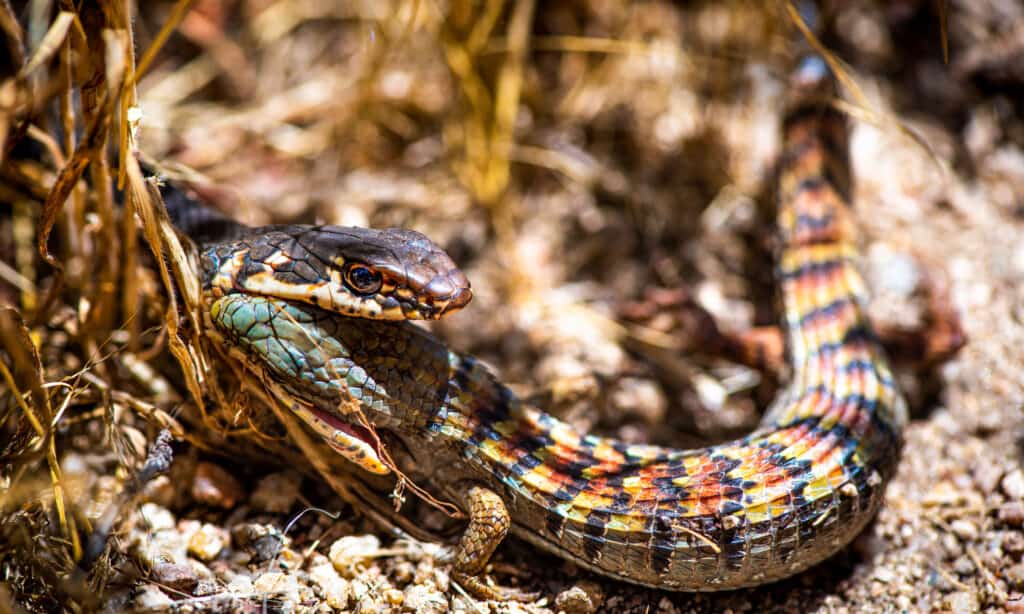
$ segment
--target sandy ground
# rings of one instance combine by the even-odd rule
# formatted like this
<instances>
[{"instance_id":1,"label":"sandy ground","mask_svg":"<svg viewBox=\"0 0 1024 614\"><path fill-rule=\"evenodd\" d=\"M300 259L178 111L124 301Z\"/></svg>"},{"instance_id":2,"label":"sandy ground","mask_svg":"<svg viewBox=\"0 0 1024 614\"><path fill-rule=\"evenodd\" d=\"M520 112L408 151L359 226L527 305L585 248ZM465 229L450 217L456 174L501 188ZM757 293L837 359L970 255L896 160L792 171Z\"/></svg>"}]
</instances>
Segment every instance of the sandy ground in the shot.
<instances>
[{"instance_id":1,"label":"sandy ground","mask_svg":"<svg viewBox=\"0 0 1024 614\"><path fill-rule=\"evenodd\" d=\"M682 446L723 440L750 430L777 388L774 377L686 347L688 333L667 307L636 323L623 318L655 288L692 296L723 325L736 329L775 323L771 181L778 125L795 38L785 13L740 3L537 3L519 2L498 10L493 30L486 27L487 8L454 3L444 20L434 4L373 5L200 1L140 83L140 147L155 160L185 163L203 175L212 202L249 223L308 221L417 228L447 248L472 281L476 299L465 311L431 327L454 347L483 357L513 387L576 425L629 439ZM890 4L834 3L822 40L847 63L858 87L843 96L859 112L850 143L872 312L880 326L928 335L928 300L937 294L959 319L968 343L950 360L927 368L904 361L898 373L914 409L903 456L877 519L847 550L812 570L772 586L720 594L672 594L610 582L511 538L498 550L491 575L500 583L541 591L541 601L527 605L472 603L453 587L433 545L394 539L317 480L294 454L283 459L243 442L288 449L272 419L249 416L247 398L231 399L217 433L176 442L170 475L154 479L134 501L117 503L133 450L141 452L168 421L205 428L167 350L153 352L165 297L147 255L136 283L145 306L135 327L113 332L98 348L79 342L72 322L90 285L73 280L60 296L65 308L39 331L47 381L66 379L83 367L95 375L75 384L93 390L69 408L56 441L75 513L94 522L111 503L121 505L111 550L91 576L106 609L328 610L646 612L967 612L1024 610L1024 475L1021 464L1024 321L1024 62L1024 3L997 0L948 2L949 64L943 64L938 3L906 1ZM0 597L38 611L85 598L43 570L71 568L59 556L40 564L25 546L0 550ZM44 462L4 481L37 494L4 498L4 536L25 528L59 551ZM136 32L142 49L171 11L162 3L141 11ZM408 510L429 530L452 533L435 513ZM14 233L25 212L13 206L3 229ZM142 330L143 347L131 347L124 330ZM104 367L84 361L108 353ZM4 248L5 262L23 262Z\"/></svg>"}]
</instances>

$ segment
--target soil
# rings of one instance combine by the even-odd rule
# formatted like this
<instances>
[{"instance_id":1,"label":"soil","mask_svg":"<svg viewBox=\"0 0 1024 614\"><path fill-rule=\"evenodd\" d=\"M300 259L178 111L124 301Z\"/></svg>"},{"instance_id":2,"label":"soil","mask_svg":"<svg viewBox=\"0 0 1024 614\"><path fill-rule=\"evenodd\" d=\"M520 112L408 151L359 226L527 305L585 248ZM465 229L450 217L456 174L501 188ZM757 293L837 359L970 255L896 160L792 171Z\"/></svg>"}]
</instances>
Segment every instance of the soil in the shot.
<instances>
[{"instance_id":1,"label":"soil","mask_svg":"<svg viewBox=\"0 0 1024 614\"><path fill-rule=\"evenodd\" d=\"M169 299L142 234L103 215L96 173L79 183L86 214L66 205L48 244L65 266L65 281L43 321L33 319L56 274L34 251L43 203L59 164L27 179L0 172L1 260L0 303L14 306L39 351L41 391L25 397L33 405L49 398L55 459L63 476L59 490L16 394L2 384L0 489L0 604L30 611L79 610L556 611L575 612L1024 612L1024 412L1024 29L1024 3L1009 0L822 2L820 39L847 67L842 103L852 114L851 158L872 315L878 327L918 341L896 365L913 412L901 460L876 520L848 548L821 565L778 584L727 593L669 593L606 580L511 537L498 549L489 575L498 583L539 592L531 604L472 601L452 583L435 543L406 539L382 529L358 497L342 497L323 483L251 394L204 395L204 417L168 345L163 322ZM166 169L191 168L187 177L209 203L250 224L309 222L416 228L446 248L472 281L475 299L465 310L430 327L452 347L479 356L518 392L579 427L633 441L688 446L726 440L753 429L787 374L745 367L700 347L680 305L695 302L728 331L775 325L778 315L773 273L773 173L788 72L805 48L785 8L749 2L573 2L333 4L291 0L202 0L187 14L138 83L138 148ZM140 3L132 26L139 58L173 14L172 2ZM407 494L406 516L449 543L459 527ZM168 474L134 478L163 428L174 434ZM962 332L963 348L931 362L920 347L944 334L937 311ZM9 325L1 338L20 389L34 391L19 361ZM210 381L231 377L212 356ZM76 566L74 533L91 560ZM82 14L86 33L104 18ZM87 536L112 537L91 551ZM30 53L39 32L26 29Z\"/></svg>"}]
</instances>

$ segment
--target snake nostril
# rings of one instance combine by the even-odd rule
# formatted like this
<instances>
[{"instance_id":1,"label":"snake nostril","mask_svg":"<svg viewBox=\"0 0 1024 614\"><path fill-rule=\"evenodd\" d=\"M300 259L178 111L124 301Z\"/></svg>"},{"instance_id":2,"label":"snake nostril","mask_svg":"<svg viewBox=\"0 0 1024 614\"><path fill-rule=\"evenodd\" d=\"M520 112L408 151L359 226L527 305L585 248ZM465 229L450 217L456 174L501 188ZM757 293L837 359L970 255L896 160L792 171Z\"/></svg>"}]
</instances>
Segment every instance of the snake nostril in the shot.
<instances>
[{"instance_id":1,"label":"snake nostril","mask_svg":"<svg viewBox=\"0 0 1024 614\"><path fill-rule=\"evenodd\" d=\"M448 312L460 309L470 302L472 298L472 290L468 287L462 287L452 294L444 310L446 312Z\"/></svg>"}]
</instances>

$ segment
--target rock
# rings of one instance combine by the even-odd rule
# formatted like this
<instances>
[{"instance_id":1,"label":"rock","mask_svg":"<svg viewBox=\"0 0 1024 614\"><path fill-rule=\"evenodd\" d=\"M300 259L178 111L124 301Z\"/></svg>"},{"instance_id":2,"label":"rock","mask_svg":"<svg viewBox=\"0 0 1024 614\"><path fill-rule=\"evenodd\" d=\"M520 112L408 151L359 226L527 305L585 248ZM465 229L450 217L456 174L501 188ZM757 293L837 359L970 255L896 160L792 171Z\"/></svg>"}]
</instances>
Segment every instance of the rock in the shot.
<instances>
[{"instance_id":1,"label":"rock","mask_svg":"<svg viewBox=\"0 0 1024 614\"><path fill-rule=\"evenodd\" d=\"M404 603L404 609L419 613L428 614L442 614L448 611L448 601L446 597L433 586L429 584L417 584L408 586L405 590Z\"/></svg>"},{"instance_id":2,"label":"rock","mask_svg":"<svg viewBox=\"0 0 1024 614\"><path fill-rule=\"evenodd\" d=\"M284 545L284 539L275 528L255 523L246 523L234 526L231 531L231 538L236 548L243 550L252 557L252 562L257 563L270 560L279 554Z\"/></svg>"},{"instance_id":3,"label":"rock","mask_svg":"<svg viewBox=\"0 0 1024 614\"><path fill-rule=\"evenodd\" d=\"M997 463L983 462L977 465L973 471L973 475L975 483L980 491L985 494L990 494L996 489L1003 475L1003 469Z\"/></svg>"},{"instance_id":4,"label":"rock","mask_svg":"<svg viewBox=\"0 0 1024 614\"><path fill-rule=\"evenodd\" d=\"M237 594L247 594L253 592L253 580L249 576L242 574L236 574L227 585L227 590L232 593Z\"/></svg>"},{"instance_id":5,"label":"rock","mask_svg":"<svg viewBox=\"0 0 1024 614\"><path fill-rule=\"evenodd\" d=\"M1002 505L997 512L997 518L1003 523L1010 526L1017 527L1024 525L1024 505L1020 502L1013 502Z\"/></svg>"},{"instance_id":6,"label":"rock","mask_svg":"<svg viewBox=\"0 0 1024 614\"><path fill-rule=\"evenodd\" d=\"M176 489L171 479L165 475L161 475L156 477L145 485L143 492L143 499L164 507L169 507L173 504L176 493Z\"/></svg>"},{"instance_id":7,"label":"rock","mask_svg":"<svg viewBox=\"0 0 1024 614\"><path fill-rule=\"evenodd\" d=\"M1002 544L1002 549L1007 553L1014 556L1024 553L1024 536L1019 532L1009 532L1003 537Z\"/></svg>"},{"instance_id":8,"label":"rock","mask_svg":"<svg viewBox=\"0 0 1024 614\"><path fill-rule=\"evenodd\" d=\"M881 566L876 569L873 576L877 581L887 584L892 582L895 578L893 571L887 567Z\"/></svg>"},{"instance_id":9,"label":"rock","mask_svg":"<svg viewBox=\"0 0 1024 614\"><path fill-rule=\"evenodd\" d=\"M336 610L347 611L352 593L349 582L341 577L327 558L322 558L320 562L311 567L309 571L310 579L320 587L327 605Z\"/></svg>"},{"instance_id":10,"label":"rock","mask_svg":"<svg viewBox=\"0 0 1024 614\"><path fill-rule=\"evenodd\" d=\"M172 599L168 596L155 584L145 584L140 592L134 596L133 603L134 607L139 610L156 612L165 611L169 611L173 604Z\"/></svg>"},{"instance_id":11,"label":"rock","mask_svg":"<svg viewBox=\"0 0 1024 614\"><path fill-rule=\"evenodd\" d=\"M1002 490L1010 499L1017 500L1024 499L1024 473L1019 468L1010 472L1004 476L1000 483Z\"/></svg>"},{"instance_id":12,"label":"rock","mask_svg":"<svg viewBox=\"0 0 1024 614\"><path fill-rule=\"evenodd\" d=\"M974 575L976 571L976 567L971 559L966 556L960 556L953 562L953 570L962 577L965 577Z\"/></svg>"},{"instance_id":13,"label":"rock","mask_svg":"<svg viewBox=\"0 0 1024 614\"><path fill-rule=\"evenodd\" d=\"M1024 588L1024 563L1017 563L1004 570L1003 576L1010 586L1016 589Z\"/></svg>"},{"instance_id":14,"label":"rock","mask_svg":"<svg viewBox=\"0 0 1024 614\"><path fill-rule=\"evenodd\" d=\"M159 531L163 530L174 529L176 525L175 517L170 511L154 503L145 503L140 508L140 514L149 526L152 531Z\"/></svg>"},{"instance_id":15,"label":"rock","mask_svg":"<svg viewBox=\"0 0 1024 614\"><path fill-rule=\"evenodd\" d=\"M228 543L228 536L226 532L223 528L207 523L201 526L190 538L188 544L188 552L200 560L205 561L211 561L216 558Z\"/></svg>"},{"instance_id":16,"label":"rock","mask_svg":"<svg viewBox=\"0 0 1024 614\"><path fill-rule=\"evenodd\" d=\"M574 586L559 593L555 599L555 605L557 610L565 612L567 614L591 614L596 611L596 606L592 601L590 595L579 586Z\"/></svg>"},{"instance_id":17,"label":"rock","mask_svg":"<svg viewBox=\"0 0 1024 614\"><path fill-rule=\"evenodd\" d=\"M298 474L293 472L279 472L267 476L260 480L250 499L251 506L255 509L271 513L284 514L291 510L297 498L302 481L302 477Z\"/></svg>"},{"instance_id":18,"label":"rock","mask_svg":"<svg viewBox=\"0 0 1024 614\"><path fill-rule=\"evenodd\" d=\"M207 462L200 462L197 466L190 491L193 498L199 503L223 509L229 509L235 507L244 497L244 492L240 484L229 472L217 465Z\"/></svg>"},{"instance_id":19,"label":"rock","mask_svg":"<svg viewBox=\"0 0 1024 614\"><path fill-rule=\"evenodd\" d=\"M223 590L215 580L211 579L205 579L199 581L193 592L193 596L200 597L218 594Z\"/></svg>"},{"instance_id":20,"label":"rock","mask_svg":"<svg viewBox=\"0 0 1024 614\"><path fill-rule=\"evenodd\" d=\"M646 379L626 377L619 381L611 393L610 398L613 408L624 414L629 414L641 417L646 424L653 425L663 424L667 403L665 396L661 389L655 382Z\"/></svg>"},{"instance_id":21,"label":"rock","mask_svg":"<svg viewBox=\"0 0 1024 614\"><path fill-rule=\"evenodd\" d=\"M283 597L293 603L297 603L300 599L298 581L296 575L277 572L269 572L261 575L254 580L253 585L254 592L263 593L269 595L278 595Z\"/></svg>"},{"instance_id":22,"label":"rock","mask_svg":"<svg viewBox=\"0 0 1024 614\"><path fill-rule=\"evenodd\" d=\"M199 581L198 575L191 565L183 563L161 563L153 566L150 575L150 579L159 585L181 593L191 594Z\"/></svg>"},{"instance_id":23,"label":"rock","mask_svg":"<svg viewBox=\"0 0 1024 614\"><path fill-rule=\"evenodd\" d=\"M340 538L331 545L328 556L337 571L343 575L351 575L357 565L366 563L374 558L381 548L380 540L375 535L366 535L362 536L348 536Z\"/></svg>"},{"instance_id":24,"label":"rock","mask_svg":"<svg viewBox=\"0 0 1024 614\"><path fill-rule=\"evenodd\" d=\"M927 507L940 506L962 506L965 502L965 496L963 492L946 479L935 484L924 496L922 500L922 504Z\"/></svg>"},{"instance_id":25,"label":"rock","mask_svg":"<svg viewBox=\"0 0 1024 614\"><path fill-rule=\"evenodd\" d=\"M947 607L951 610L953 614L972 614L980 611L980 605L977 597L973 592L965 591L958 591L949 595L945 600Z\"/></svg>"},{"instance_id":26,"label":"rock","mask_svg":"<svg viewBox=\"0 0 1024 614\"><path fill-rule=\"evenodd\" d=\"M950 525L951 531L964 541L972 541L977 539L979 534L977 526L972 521L961 519L953 521Z\"/></svg>"}]
</instances>

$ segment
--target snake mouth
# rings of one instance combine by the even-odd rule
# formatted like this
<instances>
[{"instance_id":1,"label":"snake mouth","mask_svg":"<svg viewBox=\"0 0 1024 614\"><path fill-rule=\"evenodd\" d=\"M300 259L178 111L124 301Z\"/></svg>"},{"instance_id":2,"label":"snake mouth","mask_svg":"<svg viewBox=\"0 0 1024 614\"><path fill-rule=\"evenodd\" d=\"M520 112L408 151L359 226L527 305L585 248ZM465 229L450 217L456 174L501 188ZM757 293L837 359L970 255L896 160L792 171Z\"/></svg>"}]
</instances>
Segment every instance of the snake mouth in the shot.
<instances>
[{"instance_id":1,"label":"snake mouth","mask_svg":"<svg viewBox=\"0 0 1024 614\"><path fill-rule=\"evenodd\" d=\"M338 453L348 460L371 473L381 475L390 473L390 470L382 460L379 448L379 440L365 427L347 422L334 414L311 406L301 405L293 407L293 411L302 419Z\"/></svg>"}]
</instances>

